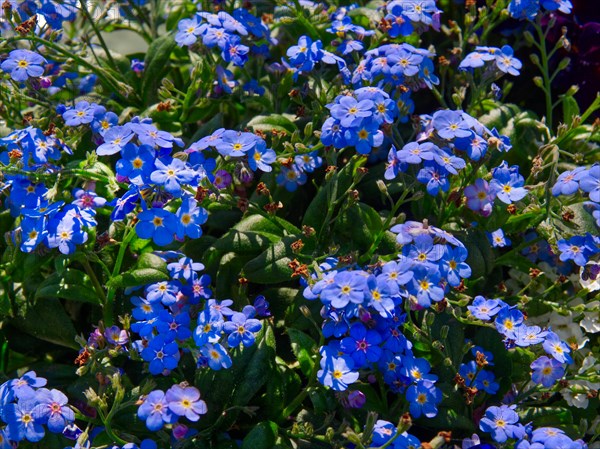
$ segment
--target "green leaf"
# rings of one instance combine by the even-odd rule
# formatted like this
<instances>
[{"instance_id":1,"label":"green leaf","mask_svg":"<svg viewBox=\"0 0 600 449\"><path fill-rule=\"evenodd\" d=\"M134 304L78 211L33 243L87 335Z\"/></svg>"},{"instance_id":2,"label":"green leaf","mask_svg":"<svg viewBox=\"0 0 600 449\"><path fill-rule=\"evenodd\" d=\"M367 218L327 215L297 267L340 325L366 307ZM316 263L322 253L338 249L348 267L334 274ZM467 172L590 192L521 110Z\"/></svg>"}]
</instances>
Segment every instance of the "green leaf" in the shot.
<instances>
[{"instance_id":1,"label":"green leaf","mask_svg":"<svg viewBox=\"0 0 600 449\"><path fill-rule=\"evenodd\" d=\"M79 349L79 345L75 341L76 331L71 321L59 300L54 298L45 298L36 302L32 307L28 307L23 316L18 316L11 319L11 324L22 331L42 340L70 348Z\"/></svg>"},{"instance_id":2,"label":"green leaf","mask_svg":"<svg viewBox=\"0 0 600 449\"><path fill-rule=\"evenodd\" d=\"M152 42L146 54L145 61L144 77L142 85L142 96L147 106L157 102L158 97L158 89L166 72L168 67L168 63L171 53L176 46L176 43L172 34L165 34Z\"/></svg>"},{"instance_id":3,"label":"green leaf","mask_svg":"<svg viewBox=\"0 0 600 449\"><path fill-rule=\"evenodd\" d=\"M270 246L270 244L279 240L279 236L269 233L267 237L264 233L253 232L251 231L245 232L234 229L219 238L213 245L214 249L224 252L233 252L237 254L245 254L260 253Z\"/></svg>"},{"instance_id":4,"label":"green leaf","mask_svg":"<svg viewBox=\"0 0 600 449\"><path fill-rule=\"evenodd\" d=\"M233 404L237 406L245 406L262 387L268 380L270 371L274 365L275 361L275 335L270 325L263 324L267 326L264 333L264 337L258 342L257 348L243 374L241 381L235 390L233 398Z\"/></svg>"},{"instance_id":5,"label":"green leaf","mask_svg":"<svg viewBox=\"0 0 600 449\"><path fill-rule=\"evenodd\" d=\"M249 281L264 284L270 284L289 281L293 272L287 265L294 259L310 261L308 257L293 253L290 247L291 244L301 238L305 245L302 251L306 254L310 254L314 248L314 239L307 239L306 237L292 236L287 236L275 243L258 256L247 263L244 268L244 275Z\"/></svg>"},{"instance_id":6,"label":"green leaf","mask_svg":"<svg viewBox=\"0 0 600 449\"><path fill-rule=\"evenodd\" d=\"M471 230L462 236L456 235L464 243L468 253L467 263L468 263L472 270L471 279L475 280L490 273L493 269L495 263L494 258L494 254L490 244L484 232L477 230Z\"/></svg>"},{"instance_id":7,"label":"green leaf","mask_svg":"<svg viewBox=\"0 0 600 449\"><path fill-rule=\"evenodd\" d=\"M242 449L272 449L274 445L277 436L278 428L277 424L271 421L265 421L256 425L244 439L242 443Z\"/></svg>"},{"instance_id":8,"label":"green leaf","mask_svg":"<svg viewBox=\"0 0 600 449\"><path fill-rule=\"evenodd\" d=\"M163 271L155 268L139 268L126 272L111 279L107 284L108 287L115 288L122 288L140 286L154 283L162 281L168 281L170 276Z\"/></svg>"},{"instance_id":9,"label":"green leaf","mask_svg":"<svg viewBox=\"0 0 600 449\"><path fill-rule=\"evenodd\" d=\"M274 130L280 132L285 132L291 135L295 131L297 130L297 127L292 120L294 116L290 114L273 114L269 115L260 115L255 117L248 122L247 126L252 128L256 131L261 131L266 133L270 133Z\"/></svg>"},{"instance_id":10,"label":"green leaf","mask_svg":"<svg viewBox=\"0 0 600 449\"><path fill-rule=\"evenodd\" d=\"M311 373L315 362L313 362L313 356L316 352L317 344L310 336L303 332L293 328L288 328L286 332L290 338L292 350L299 363L302 373L307 376Z\"/></svg>"},{"instance_id":11,"label":"green leaf","mask_svg":"<svg viewBox=\"0 0 600 449\"><path fill-rule=\"evenodd\" d=\"M71 269L66 269L60 274L54 273L45 279L37 288L34 298L60 298L69 300L94 304L100 304L100 300L87 275L79 270Z\"/></svg>"},{"instance_id":12,"label":"green leaf","mask_svg":"<svg viewBox=\"0 0 600 449\"><path fill-rule=\"evenodd\" d=\"M168 274L168 271L166 267L166 262L159 256L150 252L147 252L140 255L136 263L136 269L153 268Z\"/></svg>"},{"instance_id":13,"label":"green leaf","mask_svg":"<svg viewBox=\"0 0 600 449\"><path fill-rule=\"evenodd\" d=\"M334 175L320 187L316 195L309 205L304 215L303 221L303 225L311 226L316 230L316 234L320 235L322 228L328 224L324 222L325 213L337 199L347 191L352 184L353 176L353 169L352 164L348 164Z\"/></svg>"},{"instance_id":14,"label":"green leaf","mask_svg":"<svg viewBox=\"0 0 600 449\"><path fill-rule=\"evenodd\" d=\"M566 96L562 99L563 115L563 120L566 125L570 125L574 117L580 115L580 110L577 101L574 97L569 95L570 96Z\"/></svg>"}]
</instances>

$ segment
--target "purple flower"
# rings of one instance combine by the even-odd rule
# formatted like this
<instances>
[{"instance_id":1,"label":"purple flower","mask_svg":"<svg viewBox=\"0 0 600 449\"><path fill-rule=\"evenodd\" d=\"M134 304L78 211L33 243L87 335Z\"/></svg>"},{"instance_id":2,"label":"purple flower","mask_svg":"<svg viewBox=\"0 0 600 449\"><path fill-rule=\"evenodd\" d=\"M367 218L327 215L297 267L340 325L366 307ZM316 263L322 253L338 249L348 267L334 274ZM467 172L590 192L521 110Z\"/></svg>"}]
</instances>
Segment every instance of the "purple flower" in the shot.
<instances>
[{"instance_id":1,"label":"purple flower","mask_svg":"<svg viewBox=\"0 0 600 449\"><path fill-rule=\"evenodd\" d=\"M482 296L476 296L472 304L467 307L473 316L479 319L486 321L491 320L501 309L501 304L500 300L496 299L492 299L488 300Z\"/></svg>"},{"instance_id":2,"label":"purple flower","mask_svg":"<svg viewBox=\"0 0 600 449\"><path fill-rule=\"evenodd\" d=\"M472 210L479 213L484 216L489 216L492 211L493 198L490 193L489 185L485 180L478 178L473 185L470 185L465 188L464 193L467 200L467 207Z\"/></svg>"},{"instance_id":3,"label":"purple flower","mask_svg":"<svg viewBox=\"0 0 600 449\"><path fill-rule=\"evenodd\" d=\"M114 325L104 330L104 336L109 344L118 345L125 345L128 341L128 335L126 330L121 330L118 326Z\"/></svg>"},{"instance_id":4,"label":"purple flower","mask_svg":"<svg viewBox=\"0 0 600 449\"><path fill-rule=\"evenodd\" d=\"M138 417L146 422L147 428L152 431L157 431L161 429L165 423L170 424L174 423L177 419L177 417L171 410L167 401L166 401L164 392L160 390L154 390L145 398L137 413Z\"/></svg>"},{"instance_id":5,"label":"purple flower","mask_svg":"<svg viewBox=\"0 0 600 449\"><path fill-rule=\"evenodd\" d=\"M200 393L196 387L183 387L179 385L173 385L166 393L165 398L168 404L170 411L179 416L184 416L191 421L198 421L202 415L207 413L206 403L200 399Z\"/></svg>"}]
</instances>

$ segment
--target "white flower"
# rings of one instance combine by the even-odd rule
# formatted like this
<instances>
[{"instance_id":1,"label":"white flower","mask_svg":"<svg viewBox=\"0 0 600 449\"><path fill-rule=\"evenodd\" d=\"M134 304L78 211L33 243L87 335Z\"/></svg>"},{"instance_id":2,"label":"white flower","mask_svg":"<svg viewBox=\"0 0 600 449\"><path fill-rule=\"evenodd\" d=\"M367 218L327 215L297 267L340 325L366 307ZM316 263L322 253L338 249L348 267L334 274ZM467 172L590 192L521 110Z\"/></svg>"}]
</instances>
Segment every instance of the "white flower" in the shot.
<instances>
[{"instance_id":1,"label":"white flower","mask_svg":"<svg viewBox=\"0 0 600 449\"><path fill-rule=\"evenodd\" d=\"M595 333L600 332L600 301L597 300L586 304L586 309L596 309L596 311L584 312L584 318L580 322L581 327L587 332L591 333Z\"/></svg>"}]
</instances>

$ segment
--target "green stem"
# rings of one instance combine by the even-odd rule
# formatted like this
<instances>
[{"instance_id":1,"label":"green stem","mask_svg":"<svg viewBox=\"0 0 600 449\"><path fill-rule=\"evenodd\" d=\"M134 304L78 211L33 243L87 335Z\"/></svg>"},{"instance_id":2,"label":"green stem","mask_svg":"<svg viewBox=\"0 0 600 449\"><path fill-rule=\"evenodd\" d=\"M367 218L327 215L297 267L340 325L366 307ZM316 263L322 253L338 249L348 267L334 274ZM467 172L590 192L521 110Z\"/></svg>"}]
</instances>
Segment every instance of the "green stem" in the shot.
<instances>
[{"instance_id":1,"label":"green stem","mask_svg":"<svg viewBox=\"0 0 600 449\"><path fill-rule=\"evenodd\" d=\"M546 111L546 122L551 129L553 121L553 114L551 90L551 79L549 73L549 57L546 45L546 33L542 30L540 20L540 14L534 25L534 27L537 33L539 40L539 45L541 60L541 71L543 82L543 90L545 95Z\"/></svg>"},{"instance_id":2,"label":"green stem","mask_svg":"<svg viewBox=\"0 0 600 449\"><path fill-rule=\"evenodd\" d=\"M282 412L280 416L280 421L285 421L296 409L305 399L314 385L317 381L317 373L320 366L320 358L317 356L315 359L311 372L309 375L309 380L307 385L290 403ZM319 348L324 344L324 338L322 334L319 343Z\"/></svg>"},{"instance_id":3,"label":"green stem","mask_svg":"<svg viewBox=\"0 0 600 449\"><path fill-rule=\"evenodd\" d=\"M95 290L102 302L105 307L107 302L107 298L103 288L99 282L97 277L88 259L87 258L83 258L82 262L81 262L84 268L90 279Z\"/></svg>"},{"instance_id":4,"label":"green stem","mask_svg":"<svg viewBox=\"0 0 600 449\"><path fill-rule=\"evenodd\" d=\"M123 239L120 245L119 250L112 273L111 280L115 278L120 272L127 247L135 235L134 228L128 226L124 233ZM103 309L103 318L105 326L108 327L112 326L114 322L114 300L116 293L116 287L109 286L108 291Z\"/></svg>"},{"instance_id":5,"label":"green stem","mask_svg":"<svg viewBox=\"0 0 600 449\"><path fill-rule=\"evenodd\" d=\"M89 22L97 37L100 44L105 52L106 56L111 67L116 71L118 71L117 66L103 37L100 31L96 25L96 21L94 19L91 15L87 7L87 3L84 1L80 3L82 12L85 16Z\"/></svg>"}]
</instances>

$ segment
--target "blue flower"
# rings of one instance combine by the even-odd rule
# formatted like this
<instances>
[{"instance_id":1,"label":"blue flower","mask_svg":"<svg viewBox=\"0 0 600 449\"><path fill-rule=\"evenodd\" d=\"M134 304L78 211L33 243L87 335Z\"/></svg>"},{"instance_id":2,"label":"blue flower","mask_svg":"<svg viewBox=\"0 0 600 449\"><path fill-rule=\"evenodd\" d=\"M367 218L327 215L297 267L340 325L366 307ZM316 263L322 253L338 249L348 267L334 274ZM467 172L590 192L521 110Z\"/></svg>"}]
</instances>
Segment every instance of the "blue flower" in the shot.
<instances>
[{"instance_id":1,"label":"blue flower","mask_svg":"<svg viewBox=\"0 0 600 449\"><path fill-rule=\"evenodd\" d=\"M504 247L509 246L511 245L511 241L507 237L506 238L502 229L498 229L489 234L488 232L488 237L493 247Z\"/></svg>"},{"instance_id":2,"label":"blue flower","mask_svg":"<svg viewBox=\"0 0 600 449\"><path fill-rule=\"evenodd\" d=\"M193 186L197 185L197 180L198 174L180 159L174 158L167 162L160 159L155 159L155 169L150 175L150 180L158 185L164 186L166 191L176 197L182 196L182 185L189 185Z\"/></svg>"},{"instance_id":3,"label":"blue flower","mask_svg":"<svg viewBox=\"0 0 600 449\"><path fill-rule=\"evenodd\" d=\"M487 299L482 296L476 296L473 301L472 305L468 306L467 308L473 316L481 320L486 321L491 320L502 308L500 300L496 299Z\"/></svg>"},{"instance_id":4,"label":"blue flower","mask_svg":"<svg viewBox=\"0 0 600 449\"><path fill-rule=\"evenodd\" d=\"M177 231L177 219L175 215L167 210L158 208L151 208L153 209L143 211L138 214L138 222L135 228L137 234L140 238L147 239L152 239L157 245L162 246L167 245L173 241L174 235Z\"/></svg>"},{"instance_id":5,"label":"blue flower","mask_svg":"<svg viewBox=\"0 0 600 449\"><path fill-rule=\"evenodd\" d=\"M519 417L515 411L510 407L506 405L499 406L501 407L492 406L487 409L484 416L480 422L479 427L482 431L490 433L494 441L501 443L506 442L508 438L520 438L525 433L521 426L518 425Z\"/></svg>"},{"instance_id":6,"label":"blue flower","mask_svg":"<svg viewBox=\"0 0 600 449\"><path fill-rule=\"evenodd\" d=\"M177 301L177 297L180 290L180 284L176 282L161 281L163 282L154 283L147 286L145 290L148 303L152 304L156 304L161 301L166 306L174 305Z\"/></svg>"},{"instance_id":7,"label":"blue flower","mask_svg":"<svg viewBox=\"0 0 600 449\"><path fill-rule=\"evenodd\" d=\"M475 387L486 392L487 394L493 395L497 393L499 389L499 384L495 380L495 376L491 371L481 370L477 376L475 380Z\"/></svg>"},{"instance_id":8,"label":"blue flower","mask_svg":"<svg viewBox=\"0 0 600 449\"><path fill-rule=\"evenodd\" d=\"M166 341L172 341L176 339L180 341L184 341L192 336L192 333L189 327L190 321L190 314L183 312L173 316L168 310L162 310L159 314L156 324L156 328L160 335L164 336Z\"/></svg>"},{"instance_id":9,"label":"blue flower","mask_svg":"<svg viewBox=\"0 0 600 449\"><path fill-rule=\"evenodd\" d=\"M434 160L435 152L439 148L432 143L428 142L420 144L417 142L412 142L405 145L401 150L397 152L397 157L400 162L411 164L419 164L423 161L429 161Z\"/></svg>"},{"instance_id":10,"label":"blue flower","mask_svg":"<svg viewBox=\"0 0 600 449\"><path fill-rule=\"evenodd\" d=\"M307 179L306 174L295 164L293 164L289 167L281 166L281 172L277 175L276 180L278 185L283 185L287 191L293 192L297 190L298 186L306 183Z\"/></svg>"},{"instance_id":11,"label":"blue flower","mask_svg":"<svg viewBox=\"0 0 600 449\"><path fill-rule=\"evenodd\" d=\"M77 244L81 244L87 242L88 234L81 229L80 222L68 216L65 216L61 219L56 218L51 220L48 226L47 244L49 248L58 248L62 254L72 254L75 250Z\"/></svg>"},{"instance_id":12,"label":"blue flower","mask_svg":"<svg viewBox=\"0 0 600 449\"><path fill-rule=\"evenodd\" d=\"M198 205L197 201L193 197L184 196L180 207L176 213L176 234L179 239L184 239L185 236L195 239L200 237L202 233L201 225L205 223L208 218L208 214L206 210Z\"/></svg>"},{"instance_id":13,"label":"blue flower","mask_svg":"<svg viewBox=\"0 0 600 449\"><path fill-rule=\"evenodd\" d=\"M98 105L94 103L91 104L86 101L79 101L74 108L70 108L62 114L65 121L65 126L77 126L83 124L87 124L91 123L94 119L96 111Z\"/></svg>"},{"instance_id":14,"label":"blue flower","mask_svg":"<svg viewBox=\"0 0 600 449\"><path fill-rule=\"evenodd\" d=\"M170 424L174 423L177 419L177 416L170 410L168 402L166 400L164 392L160 390L154 390L145 397L144 401L140 406L137 412L139 418L145 421L147 428L152 431L157 431L161 429L165 423Z\"/></svg>"},{"instance_id":15,"label":"blue flower","mask_svg":"<svg viewBox=\"0 0 600 449\"><path fill-rule=\"evenodd\" d=\"M341 126L347 128L360 126L364 119L372 116L374 104L371 100L363 100L359 102L352 96L342 96L336 99L336 102L330 109L332 117L340 122Z\"/></svg>"},{"instance_id":16,"label":"blue flower","mask_svg":"<svg viewBox=\"0 0 600 449\"><path fill-rule=\"evenodd\" d=\"M202 24L202 18L196 14L193 18L181 20L178 24L178 31L175 37L175 41L180 47L185 46L189 46L195 43L200 35L206 30L207 26L206 24Z\"/></svg>"},{"instance_id":17,"label":"blue flower","mask_svg":"<svg viewBox=\"0 0 600 449\"><path fill-rule=\"evenodd\" d=\"M514 53L512 48L508 45L504 45L496 55L496 65L500 71L516 76L520 75L519 69L523 67L521 61L514 57Z\"/></svg>"},{"instance_id":18,"label":"blue flower","mask_svg":"<svg viewBox=\"0 0 600 449\"><path fill-rule=\"evenodd\" d=\"M272 172L272 167L268 164L272 164L276 159L276 155L275 151L271 149L266 147L266 143L261 139L256 145L253 150L253 152L248 154L248 163L251 169L255 172L258 168L264 172Z\"/></svg>"},{"instance_id":19,"label":"blue flower","mask_svg":"<svg viewBox=\"0 0 600 449\"><path fill-rule=\"evenodd\" d=\"M68 407L68 399L63 393L55 389L50 390L44 389L40 389L37 393L36 398L38 403L33 410L33 414L38 421L47 425L49 430L54 433L61 433L67 425L73 422L75 418L73 410Z\"/></svg>"},{"instance_id":20,"label":"blue flower","mask_svg":"<svg viewBox=\"0 0 600 449\"><path fill-rule=\"evenodd\" d=\"M501 165L493 169L492 172L493 179L490 183L491 193L496 196L507 205L520 200L526 196L527 191L524 187L524 179L518 172L518 166L513 166L509 168L507 163L504 160Z\"/></svg>"},{"instance_id":21,"label":"blue flower","mask_svg":"<svg viewBox=\"0 0 600 449\"><path fill-rule=\"evenodd\" d=\"M584 167L578 167L575 169L570 171L566 171L560 174L552 188L552 193L554 196L565 195L569 195L577 192L580 186L580 180L585 179L585 186L591 189L585 191L591 192L595 187L593 181L593 176L590 176L590 172ZM598 171L600 172L600 167L598 167Z\"/></svg>"},{"instance_id":22,"label":"blue flower","mask_svg":"<svg viewBox=\"0 0 600 449\"><path fill-rule=\"evenodd\" d=\"M444 289L438 285L441 279L441 277L438 269L435 267L424 265L419 265L414 268L414 276L409 287L410 293L416 296L419 306L426 308L431 306L432 301L438 302L444 298Z\"/></svg>"},{"instance_id":23,"label":"blue flower","mask_svg":"<svg viewBox=\"0 0 600 449\"><path fill-rule=\"evenodd\" d=\"M546 353L550 355L560 363L566 363L570 364L574 362L570 354L571 350L567 344L561 340L559 336L555 333L549 330L545 340L542 346Z\"/></svg>"},{"instance_id":24,"label":"blue flower","mask_svg":"<svg viewBox=\"0 0 600 449\"><path fill-rule=\"evenodd\" d=\"M440 138L450 140L456 138L462 138L470 136L471 132L467 122L465 121L461 112L448 110L441 110L433 114L432 120L432 124Z\"/></svg>"},{"instance_id":25,"label":"blue flower","mask_svg":"<svg viewBox=\"0 0 600 449\"><path fill-rule=\"evenodd\" d=\"M496 317L495 324L496 328L501 334L506 335L513 332L516 328L518 326L522 324L524 320L524 316L523 313L516 309L512 309L505 305L498 313Z\"/></svg>"},{"instance_id":26,"label":"blue flower","mask_svg":"<svg viewBox=\"0 0 600 449\"><path fill-rule=\"evenodd\" d=\"M244 313L236 312L231 317L231 321L225 322L223 326L224 331L229 334L227 341L230 347L238 346L241 342L246 347L253 345L255 341L255 334L263 327L259 320L247 317Z\"/></svg>"},{"instance_id":27,"label":"blue flower","mask_svg":"<svg viewBox=\"0 0 600 449\"><path fill-rule=\"evenodd\" d=\"M121 151L122 158L116 164L116 176L122 180L127 181L140 186L149 183L150 179L150 174L154 171L155 167L154 163L156 154L154 149L150 146L146 145L137 146L130 143L125 146Z\"/></svg>"},{"instance_id":28,"label":"blue flower","mask_svg":"<svg viewBox=\"0 0 600 449\"><path fill-rule=\"evenodd\" d=\"M224 324L223 317L214 311L206 309L198 315L198 325L195 330L194 335L194 340L197 346L201 347L209 343L218 343L220 339Z\"/></svg>"},{"instance_id":29,"label":"blue flower","mask_svg":"<svg viewBox=\"0 0 600 449\"><path fill-rule=\"evenodd\" d=\"M576 236L572 237L568 240L564 239L559 240L557 244L560 254L559 259L564 262L568 260L571 260L580 267L585 266L590 256L599 252L598 248L590 234L583 236Z\"/></svg>"},{"instance_id":30,"label":"blue flower","mask_svg":"<svg viewBox=\"0 0 600 449\"><path fill-rule=\"evenodd\" d=\"M423 415L429 418L435 417L438 413L437 406L442 400L442 392L435 386L433 382L426 380L421 380L407 389L406 398L410 403L409 408L412 417L417 418Z\"/></svg>"},{"instance_id":31,"label":"blue flower","mask_svg":"<svg viewBox=\"0 0 600 449\"><path fill-rule=\"evenodd\" d=\"M381 336L376 330L367 330L363 324L359 322L353 324L350 329L350 336L343 339L340 344L341 350L352 357L356 369L366 367L368 363L373 363L378 361L382 353L382 349L378 346L381 342Z\"/></svg>"},{"instance_id":32,"label":"blue flower","mask_svg":"<svg viewBox=\"0 0 600 449\"><path fill-rule=\"evenodd\" d=\"M151 374L156 375L175 369L178 364L180 356L178 346L176 342L170 342L162 335L158 335L151 339L146 348L141 353L142 358L149 363L149 370Z\"/></svg>"},{"instance_id":33,"label":"blue flower","mask_svg":"<svg viewBox=\"0 0 600 449\"><path fill-rule=\"evenodd\" d=\"M427 360L423 358L415 357L409 354L402 358L402 367L399 369L402 375L412 382L419 382L424 380L432 382L436 382L438 378L435 374L430 374L431 366Z\"/></svg>"},{"instance_id":34,"label":"blue flower","mask_svg":"<svg viewBox=\"0 0 600 449\"><path fill-rule=\"evenodd\" d=\"M362 304L365 299L367 288L366 277L359 272L355 271L344 271L334 275L333 282L325 287L321 293L321 299L325 304L329 303L337 309L341 309L345 307L350 303L357 304Z\"/></svg>"},{"instance_id":35,"label":"blue flower","mask_svg":"<svg viewBox=\"0 0 600 449\"><path fill-rule=\"evenodd\" d=\"M589 199L597 203L600 202L600 164L594 164L589 170L584 170L582 166L577 168L573 172L577 171L582 174L579 178L579 187L584 191L589 193ZM577 190L573 190L573 194L574 192Z\"/></svg>"},{"instance_id":36,"label":"blue flower","mask_svg":"<svg viewBox=\"0 0 600 449\"><path fill-rule=\"evenodd\" d=\"M34 397L27 399L21 399L16 403L11 403L5 406L3 412L3 418L7 424L7 431L10 439L16 442L19 442L25 439L31 442L35 442L39 441L44 437L45 433L44 429L38 418L37 420L34 410L38 402Z\"/></svg>"},{"instance_id":37,"label":"blue flower","mask_svg":"<svg viewBox=\"0 0 600 449\"><path fill-rule=\"evenodd\" d=\"M445 249L445 245L435 244L432 236L426 234L415 236L413 245L407 245L403 247L403 255L407 258L418 264L425 264L428 266L433 266L443 257Z\"/></svg>"},{"instance_id":38,"label":"blue flower","mask_svg":"<svg viewBox=\"0 0 600 449\"><path fill-rule=\"evenodd\" d=\"M458 247L453 249L448 245L446 245L444 255L440 262L449 285L455 287L460 285L461 279L469 278L472 272L470 266L465 262L468 256L468 251L462 247Z\"/></svg>"},{"instance_id":39,"label":"blue flower","mask_svg":"<svg viewBox=\"0 0 600 449\"><path fill-rule=\"evenodd\" d=\"M39 54L30 50L14 50L10 52L8 59L2 62L1 69L6 72L9 72L11 77L14 81L21 82L25 81L30 77L38 77L42 76L44 72L44 68L42 67L47 61Z\"/></svg>"},{"instance_id":40,"label":"blue flower","mask_svg":"<svg viewBox=\"0 0 600 449\"><path fill-rule=\"evenodd\" d=\"M99 146L96 151L98 156L112 155L122 150L128 142L132 139L134 135L130 127L131 126L113 126L103 135L104 143Z\"/></svg>"},{"instance_id":41,"label":"blue flower","mask_svg":"<svg viewBox=\"0 0 600 449\"><path fill-rule=\"evenodd\" d=\"M530 366L532 370L531 378L534 383L543 385L544 387L549 388L558 380L564 376L565 370L563 364L553 358L551 359L546 356L542 356L532 362Z\"/></svg>"},{"instance_id":42,"label":"blue flower","mask_svg":"<svg viewBox=\"0 0 600 449\"><path fill-rule=\"evenodd\" d=\"M320 361L320 365L321 369L317 372L317 377L322 384L331 388L336 391L343 391L347 389L349 384L355 383L358 379L359 375L358 371L353 371L354 365L352 358L345 356L334 356L327 350L322 351L322 357Z\"/></svg>"},{"instance_id":43,"label":"blue flower","mask_svg":"<svg viewBox=\"0 0 600 449\"><path fill-rule=\"evenodd\" d=\"M203 357L210 368L214 370L229 369L232 365L232 361L227 351L221 344L217 343L212 344L208 343L201 347L200 351Z\"/></svg>"},{"instance_id":44,"label":"blue flower","mask_svg":"<svg viewBox=\"0 0 600 449\"><path fill-rule=\"evenodd\" d=\"M47 379L40 377L33 371L29 371L19 378L9 381L8 388L10 389L11 395L13 395L20 400L24 400L33 399L35 395L35 389L45 386L47 383Z\"/></svg>"}]
</instances>

